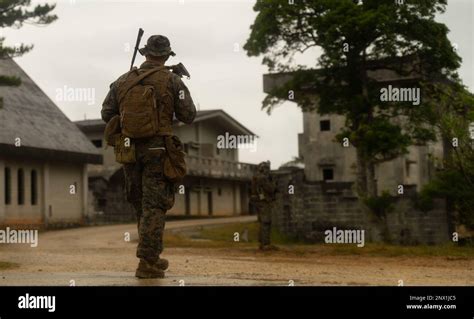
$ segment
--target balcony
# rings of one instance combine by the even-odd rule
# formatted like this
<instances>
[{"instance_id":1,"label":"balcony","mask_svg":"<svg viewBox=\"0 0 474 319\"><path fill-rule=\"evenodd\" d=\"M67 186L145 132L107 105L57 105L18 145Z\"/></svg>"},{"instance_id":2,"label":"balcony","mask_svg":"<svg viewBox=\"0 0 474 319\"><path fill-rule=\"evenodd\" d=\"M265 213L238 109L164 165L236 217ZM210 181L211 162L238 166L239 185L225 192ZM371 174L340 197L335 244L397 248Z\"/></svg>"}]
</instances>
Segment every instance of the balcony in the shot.
<instances>
[{"instance_id":1,"label":"balcony","mask_svg":"<svg viewBox=\"0 0 474 319\"><path fill-rule=\"evenodd\" d=\"M252 178L255 165L246 163L225 160L214 158L210 158L187 155L186 158L186 162L188 171L188 175L195 176L199 176L216 178L220 178L240 180L249 180Z\"/></svg>"},{"instance_id":2,"label":"balcony","mask_svg":"<svg viewBox=\"0 0 474 319\"><path fill-rule=\"evenodd\" d=\"M194 156L192 155L186 155L185 159L189 176L219 178L239 180L246 180L250 181L253 175L254 167L257 165L245 163L225 160L215 158ZM117 163L113 165L88 165L88 172L90 177L102 177L109 179L117 170L121 169L121 165Z\"/></svg>"}]
</instances>

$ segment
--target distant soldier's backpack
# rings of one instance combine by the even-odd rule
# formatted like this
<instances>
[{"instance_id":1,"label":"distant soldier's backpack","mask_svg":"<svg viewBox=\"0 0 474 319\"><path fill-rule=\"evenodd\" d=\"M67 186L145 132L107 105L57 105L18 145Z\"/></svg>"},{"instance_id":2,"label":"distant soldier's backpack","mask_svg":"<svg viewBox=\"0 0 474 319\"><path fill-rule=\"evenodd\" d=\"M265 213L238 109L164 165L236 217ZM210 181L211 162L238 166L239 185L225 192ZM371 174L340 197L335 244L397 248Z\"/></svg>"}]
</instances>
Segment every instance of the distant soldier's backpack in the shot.
<instances>
[{"instance_id":1,"label":"distant soldier's backpack","mask_svg":"<svg viewBox=\"0 0 474 319\"><path fill-rule=\"evenodd\" d=\"M159 109L157 106L155 90L155 86L151 85L145 85L141 83L143 79L166 67L162 67L154 68L141 74L135 69L131 71L123 83L118 88L118 99L120 114L120 126L123 135L132 138L142 138L154 136L159 132Z\"/></svg>"}]
</instances>

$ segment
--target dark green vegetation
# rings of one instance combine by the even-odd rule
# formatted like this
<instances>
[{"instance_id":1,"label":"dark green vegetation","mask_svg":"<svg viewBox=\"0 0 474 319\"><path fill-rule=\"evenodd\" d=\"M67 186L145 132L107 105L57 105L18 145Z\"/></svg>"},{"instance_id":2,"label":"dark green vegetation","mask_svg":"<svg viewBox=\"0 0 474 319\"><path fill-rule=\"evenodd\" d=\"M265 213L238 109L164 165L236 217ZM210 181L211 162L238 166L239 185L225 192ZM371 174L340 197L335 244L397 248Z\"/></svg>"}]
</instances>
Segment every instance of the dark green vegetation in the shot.
<instances>
[{"instance_id":1,"label":"dark green vegetation","mask_svg":"<svg viewBox=\"0 0 474 319\"><path fill-rule=\"evenodd\" d=\"M41 4L31 7L31 0L2 0L0 3L0 28L21 28L25 23L39 25L45 25L49 24L57 19L57 15L52 15L51 12L55 7L55 5ZM20 56L32 50L33 45L29 45L21 44L14 47L8 46L4 44L5 38L0 36L0 59L11 58ZM21 84L19 77L0 75L0 86L17 86ZM0 96L0 109L4 102Z\"/></svg>"}]
</instances>

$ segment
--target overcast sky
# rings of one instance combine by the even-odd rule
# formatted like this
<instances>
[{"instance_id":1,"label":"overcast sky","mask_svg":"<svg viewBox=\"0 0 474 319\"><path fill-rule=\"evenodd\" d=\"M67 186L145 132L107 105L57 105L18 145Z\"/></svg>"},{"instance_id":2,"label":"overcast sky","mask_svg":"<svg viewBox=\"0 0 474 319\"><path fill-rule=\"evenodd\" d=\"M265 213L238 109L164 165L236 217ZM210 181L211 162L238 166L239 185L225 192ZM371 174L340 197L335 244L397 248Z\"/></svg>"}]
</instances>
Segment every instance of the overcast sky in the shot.
<instances>
[{"instance_id":1,"label":"overcast sky","mask_svg":"<svg viewBox=\"0 0 474 319\"><path fill-rule=\"evenodd\" d=\"M293 103L286 103L269 116L260 108L264 95L262 91L262 76L267 70L261 63L261 58L249 58L241 48L247 39L256 14L252 9L255 0L221 0L215 1L193 0L144 0L140 1L92 0L57 0L56 14L60 17L58 21L45 27L27 25L17 30L0 30L9 46L21 42L36 45L33 51L16 60L21 66L71 120L93 119L100 117L101 104L108 90L109 84L128 69L138 28L142 27L145 31L142 46L151 34L162 34L168 36L177 55L169 60L171 65L182 61L192 75L191 80L185 80L199 109L223 109L259 136L257 153L241 149L240 161L255 163L270 158L273 169L297 155L297 134L302 132L302 113ZM473 34L474 0L449 0L448 11L441 19L451 29L450 40L458 45L458 51L464 61L460 73L464 82L474 92L474 65ZM65 88L83 88L95 93L95 100L69 101L57 95ZM315 61L318 51L312 51L312 56L305 56L304 61ZM143 61L143 57L137 55L136 66Z\"/></svg>"}]
</instances>

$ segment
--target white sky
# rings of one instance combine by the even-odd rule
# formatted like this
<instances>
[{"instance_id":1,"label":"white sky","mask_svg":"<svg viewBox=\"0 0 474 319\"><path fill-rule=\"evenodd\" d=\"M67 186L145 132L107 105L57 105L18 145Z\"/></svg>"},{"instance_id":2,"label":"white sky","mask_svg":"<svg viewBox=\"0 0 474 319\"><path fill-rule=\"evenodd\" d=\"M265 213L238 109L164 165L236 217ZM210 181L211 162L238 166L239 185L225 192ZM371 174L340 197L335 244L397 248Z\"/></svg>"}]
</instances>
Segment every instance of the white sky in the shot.
<instances>
[{"instance_id":1,"label":"white sky","mask_svg":"<svg viewBox=\"0 0 474 319\"><path fill-rule=\"evenodd\" d=\"M298 154L297 134L302 132L302 114L294 103L286 103L268 116L261 108L261 103L265 95L262 91L262 75L268 71L261 64L261 58L249 58L241 48L247 39L256 14L252 9L255 1L245 0L222 0L216 1L192 0L144 0L140 1L84 0L58 0L55 12L60 18L54 23L45 27L27 25L17 30L8 29L0 30L9 46L21 42L35 45L33 51L16 60L22 67L71 120L77 120L99 118L102 101L107 93L109 84L129 68L138 28L142 27L145 31L141 47L151 34L162 34L168 36L177 55L169 60L169 64L182 62L191 74L191 80L185 80L199 109L223 109L259 136L257 152L240 150L240 161L255 163L268 159L272 161L272 169L291 159ZM473 32L474 0L449 0L448 13L439 19L451 29L450 40L458 45L460 54L464 60L460 73L465 83L474 92L474 67ZM66 101L57 99L57 90L65 87L95 90L95 101ZM310 62L317 60L317 51L312 51L310 56L303 57L301 61ZM144 59L137 54L136 66Z\"/></svg>"}]
</instances>

